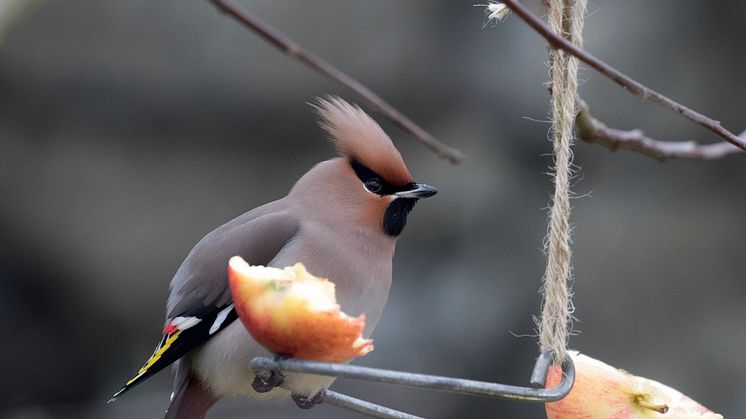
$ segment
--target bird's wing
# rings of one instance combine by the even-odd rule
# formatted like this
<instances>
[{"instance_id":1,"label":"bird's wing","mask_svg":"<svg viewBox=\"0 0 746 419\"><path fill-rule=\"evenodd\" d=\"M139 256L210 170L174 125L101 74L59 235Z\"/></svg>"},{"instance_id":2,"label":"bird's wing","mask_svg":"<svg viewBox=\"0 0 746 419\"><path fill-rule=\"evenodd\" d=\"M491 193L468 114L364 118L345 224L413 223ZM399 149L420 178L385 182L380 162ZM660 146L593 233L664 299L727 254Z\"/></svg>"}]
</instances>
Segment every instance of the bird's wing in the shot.
<instances>
[{"instance_id":1,"label":"bird's wing","mask_svg":"<svg viewBox=\"0 0 746 419\"><path fill-rule=\"evenodd\" d=\"M171 293L167 306L167 319L161 339L153 354L133 378L112 397L112 401L133 387L174 362L191 350L209 339L236 319L237 315L233 308L227 273L229 258L238 254L253 265L267 265L284 246L294 238L300 227L298 220L286 211L272 212L263 206L222 226L209 234L196 245L177 272L171 284Z\"/></svg>"},{"instance_id":2,"label":"bird's wing","mask_svg":"<svg viewBox=\"0 0 746 419\"><path fill-rule=\"evenodd\" d=\"M130 389L179 359L189 351L205 341L236 319L237 315L233 309L233 303L221 308L212 306L204 308L200 311L194 311L171 319L164 330L162 336L153 353L136 375L132 378L118 391L112 397L109 402L115 401L119 397Z\"/></svg>"}]
</instances>

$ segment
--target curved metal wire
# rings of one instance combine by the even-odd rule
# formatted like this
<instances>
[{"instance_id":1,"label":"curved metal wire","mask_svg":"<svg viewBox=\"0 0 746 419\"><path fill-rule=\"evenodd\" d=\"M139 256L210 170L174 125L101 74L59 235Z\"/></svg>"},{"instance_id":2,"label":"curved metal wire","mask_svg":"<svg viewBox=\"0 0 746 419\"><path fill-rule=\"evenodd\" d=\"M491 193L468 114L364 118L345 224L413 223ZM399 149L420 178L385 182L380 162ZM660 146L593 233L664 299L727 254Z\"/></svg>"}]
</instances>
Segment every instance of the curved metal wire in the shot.
<instances>
[{"instance_id":1,"label":"curved metal wire","mask_svg":"<svg viewBox=\"0 0 746 419\"><path fill-rule=\"evenodd\" d=\"M363 400L359 399L329 390L325 390L323 402L329 404L373 417L388 419L424 419L424 418L406 413Z\"/></svg>"},{"instance_id":2,"label":"curved metal wire","mask_svg":"<svg viewBox=\"0 0 746 419\"><path fill-rule=\"evenodd\" d=\"M563 376L559 384L554 388L546 389L544 385L553 356L552 351L545 351L537 358L531 377L531 387L517 386L458 378L380 369L350 365L280 358L258 357L251 360L250 365L258 375L268 375L272 370L277 371L307 373L370 381L447 392L486 397L535 402L550 402L560 400L568 394L574 385L575 375L574 363L569 357L565 359L562 365ZM325 402L374 416L388 418L413 418L414 416L327 390Z\"/></svg>"}]
</instances>

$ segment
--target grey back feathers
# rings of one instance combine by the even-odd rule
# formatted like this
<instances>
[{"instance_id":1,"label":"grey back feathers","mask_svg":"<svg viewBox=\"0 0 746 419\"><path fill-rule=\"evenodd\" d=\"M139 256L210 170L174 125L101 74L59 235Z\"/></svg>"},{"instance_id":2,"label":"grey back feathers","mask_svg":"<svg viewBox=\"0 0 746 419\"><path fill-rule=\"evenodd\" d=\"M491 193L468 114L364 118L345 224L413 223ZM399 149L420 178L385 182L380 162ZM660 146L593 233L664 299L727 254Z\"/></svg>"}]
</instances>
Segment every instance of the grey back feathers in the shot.
<instances>
[{"instance_id":1,"label":"grey back feathers","mask_svg":"<svg viewBox=\"0 0 746 419\"><path fill-rule=\"evenodd\" d=\"M227 278L227 268L230 257L237 255L241 256L251 264L258 265L267 265L287 242L291 240L298 231L300 224L297 218L286 211L283 201L279 200L259 207L221 226L204 237L191 251L173 278L171 285L171 293L167 303L167 317L171 318L192 309L212 305L220 307L229 303L231 299Z\"/></svg>"}]
</instances>

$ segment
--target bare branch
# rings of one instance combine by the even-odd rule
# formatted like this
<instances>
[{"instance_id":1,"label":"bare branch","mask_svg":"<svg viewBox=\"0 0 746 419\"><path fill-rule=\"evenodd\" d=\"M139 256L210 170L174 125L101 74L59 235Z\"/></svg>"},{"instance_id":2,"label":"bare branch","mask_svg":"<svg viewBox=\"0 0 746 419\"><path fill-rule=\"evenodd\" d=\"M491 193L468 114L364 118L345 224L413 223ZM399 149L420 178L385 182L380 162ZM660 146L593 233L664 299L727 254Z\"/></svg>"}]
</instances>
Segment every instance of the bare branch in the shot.
<instances>
[{"instance_id":1,"label":"bare branch","mask_svg":"<svg viewBox=\"0 0 746 419\"><path fill-rule=\"evenodd\" d=\"M740 149L728 142L723 141L718 143L703 145L693 141L679 142L668 142L656 140L648 137L639 129L625 131L607 127L605 124L592 116L586 103L579 99L577 105L580 110L576 118L576 125L578 137L585 142L599 144L613 151L620 149L627 149L635 151L661 161L677 158L682 159L712 160L733 154L739 154L744 155ZM746 130L740 137L746 139Z\"/></svg>"},{"instance_id":2,"label":"bare branch","mask_svg":"<svg viewBox=\"0 0 746 419\"><path fill-rule=\"evenodd\" d=\"M720 123L681 104L631 78L588 52L575 46L563 37L554 33L536 16L517 0L502 0L511 10L548 41L549 45L553 48L563 50L587 64L635 95L672 110L715 133L742 150L746 151L746 141L723 127Z\"/></svg>"},{"instance_id":3,"label":"bare branch","mask_svg":"<svg viewBox=\"0 0 746 419\"><path fill-rule=\"evenodd\" d=\"M371 106L397 125L414 136L419 142L427 147L437 155L453 164L460 164L464 158L463 153L440 142L430 134L365 86L301 46L290 38L231 2L226 0L210 0L216 7L225 13L233 17L278 49L305 64L314 70L340 83L366 99Z\"/></svg>"}]
</instances>

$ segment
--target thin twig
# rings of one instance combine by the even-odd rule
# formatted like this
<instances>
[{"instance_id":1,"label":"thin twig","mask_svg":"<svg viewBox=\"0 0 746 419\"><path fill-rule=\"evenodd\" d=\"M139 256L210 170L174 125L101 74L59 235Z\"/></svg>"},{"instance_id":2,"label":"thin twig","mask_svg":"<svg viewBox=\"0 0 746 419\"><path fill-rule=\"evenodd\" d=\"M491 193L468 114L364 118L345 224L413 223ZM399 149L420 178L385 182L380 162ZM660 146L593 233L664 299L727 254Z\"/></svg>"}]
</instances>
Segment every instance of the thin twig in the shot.
<instances>
[{"instance_id":1,"label":"thin twig","mask_svg":"<svg viewBox=\"0 0 746 419\"><path fill-rule=\"evenodd\" d=\"M213 4L225 13L233 17L278 49L298 60L315 70L347 87L364 98L377 110L401 128L410 133L422 144L426 146L437 155L453 164L460 164L464 158L463 153L440 142L430 134L365 86L343 72L301 46L290 38L231 2L226 0L210 0Z\"/></svg>"},{"instance_id":2,"label":"thin twig","mask_svg":"<svg viewBox=\"0 0 746 419\"><path fill-rule=\"evenodd\" d=\"M685 141L669 142L656 140L648 137L640 129L626 130L621 130L610 128L596 118L592 116L585 101L579 100L577 105L580 110L576 118L576 125L578 137L585 142L599 144L613 151L620 149L627 149L635 151L661 161L677 158L682 159L712 160L733 154L739 154L744 155L741 150L730 143L724 141L712 144L703 145L693 141ZM746 140L746 130L739 136Z\"/></svg>"},{"instance_id":3,"label":"thin twig","mask_svg":"<svg viewBox=\"0 0 746 419\"><path fill-rule=\"evenodd\" d=\"M609 78L633 94L674 111L717 134L742 150L746 151L746 141L723 127L720 123L681 104L631 78L588 52L575 46L563 37L554 33L536 16L517 0L501 0L514 12L538 33L547 40L552 48L563 50L571 54Z\"/></svg>"}]
</instances>

